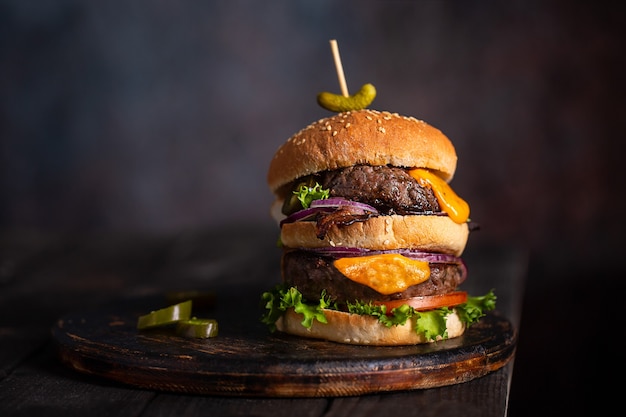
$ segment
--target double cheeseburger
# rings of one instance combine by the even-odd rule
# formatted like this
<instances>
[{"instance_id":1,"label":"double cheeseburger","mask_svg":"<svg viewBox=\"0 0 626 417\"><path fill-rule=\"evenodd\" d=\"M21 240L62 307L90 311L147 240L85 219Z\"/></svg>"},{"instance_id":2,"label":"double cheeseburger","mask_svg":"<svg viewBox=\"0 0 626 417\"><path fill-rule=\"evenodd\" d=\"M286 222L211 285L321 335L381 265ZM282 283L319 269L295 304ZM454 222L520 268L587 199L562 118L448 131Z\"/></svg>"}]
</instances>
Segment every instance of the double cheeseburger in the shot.
<instances>
[{"instance_id":1,"label":"double cheeseburger","mask_svg":"<svg viewBox=\"0 0 626 417\"><path fill-rule=\"evenodd\" d=\"M370 110L358 110L339 113L311 124L288 139L278 150L270 163L266 181L276 198L271 211L280 226L281 282L262 296L265 313L262 319L271 329L298 336L323 339L341 343L368 345L407 345L424 343L461 336L466 328L496 306L493 292L473 298L458 288L467 278L467 269L461 257L470 234L469 205L447 185L455 173L457 158L454 146L441 131L422 121L393 113Z\"/></svg>"}]
</instances>

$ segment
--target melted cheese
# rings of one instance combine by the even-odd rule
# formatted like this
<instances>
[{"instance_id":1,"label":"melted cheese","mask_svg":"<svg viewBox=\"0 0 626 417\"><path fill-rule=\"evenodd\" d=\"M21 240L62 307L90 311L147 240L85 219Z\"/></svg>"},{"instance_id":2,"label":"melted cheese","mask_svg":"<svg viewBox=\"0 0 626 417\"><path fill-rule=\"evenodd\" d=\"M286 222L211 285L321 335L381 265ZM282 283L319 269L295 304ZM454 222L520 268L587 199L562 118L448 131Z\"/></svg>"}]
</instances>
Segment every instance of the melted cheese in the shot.
<instances>
[{"instance_id":1,"label":"melted cheese","mask_svg":"<svg viewBox=\"0 0 626 417\"><path fill-rule=\"evenodd\" d=\"M369 287L382 294L388 295L406 290L410 286L419 284L430 278L430 268L428 262L414 260L398 254L382 254L369 256L340 258L334 261L334 265L340 272L353 281Z\"/></svg>"},{"instance_id":2,"label":"melted cheese","mask_svg":"<svg viewBox=\"0 0 626 417\"><path fill-rule=\"evenodd\" d=\"M409 170L409 174L419 182L421 186L431 188L441 207L453 221L459 224L466 222L469 217L470 208L467 202L458 196L444 180L428 170L421 168Z\"/></svg>"}]
</instances>

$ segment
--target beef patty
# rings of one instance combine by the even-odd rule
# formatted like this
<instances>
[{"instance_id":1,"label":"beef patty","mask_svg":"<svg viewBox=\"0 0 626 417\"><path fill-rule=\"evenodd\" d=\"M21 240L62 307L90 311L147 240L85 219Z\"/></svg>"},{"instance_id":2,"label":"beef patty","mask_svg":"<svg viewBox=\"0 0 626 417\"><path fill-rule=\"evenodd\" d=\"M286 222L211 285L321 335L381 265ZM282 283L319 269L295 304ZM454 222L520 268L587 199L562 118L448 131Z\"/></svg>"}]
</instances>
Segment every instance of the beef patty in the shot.
<instances>
[{"instance_id":1,"label":"beef patty","mask_svg":"<svg viewBox=\"0 0 626 417\"><path fill-rule=\"evenodd\" d=\"M312 184L319 183L323 189L329 189L331 197L341 197L371 205L384 215L398 214L403 215L442 212L439 204L431 189L420 186L418 181L410 175L405 169L388 166L357 165L346 168L318 173L298 180L293 190L299 189L299 184ZM293 200L287 197L283 212L288 215L302 208L301 206L297 207L292 204Z\"/></svg>"},{"instance_id":2,"label":"beef patty","mask_svg":"<svg viewBox=\"0 0 626 417\"><path fill-rule=\"evenodd\" d=\"M332 265L333 257L321 256L312 251L298 250L294 250L283 253L281 265L283 274L283 282L288 286L295 286L302 294L305 300L318 300L324 289L332 302L336 302L340 305L357 300L366 302L373 301L388 301L414 297L449 293L458 287L466 279L466 270L464 264L450 263L430 263L431 272L430 278L424 282L410 287L404 291L388 295L384 295L367 286L355 282L346 277Z\"/></svg>"}]
</instances>

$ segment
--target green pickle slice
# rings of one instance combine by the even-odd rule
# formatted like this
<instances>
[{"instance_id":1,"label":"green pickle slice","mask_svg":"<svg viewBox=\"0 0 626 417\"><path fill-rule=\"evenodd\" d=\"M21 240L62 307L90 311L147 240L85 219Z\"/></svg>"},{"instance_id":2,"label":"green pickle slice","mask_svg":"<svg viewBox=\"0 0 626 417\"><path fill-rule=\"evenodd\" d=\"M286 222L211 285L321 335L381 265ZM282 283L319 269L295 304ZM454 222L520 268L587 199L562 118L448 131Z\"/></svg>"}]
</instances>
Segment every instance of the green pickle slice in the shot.
<instances>
[{"instance_id":1,"label":"green pickle slice","mask_svg":"<svg viewBox=\"0 0 626 417\"><path fill-rule=\"evenodd\" d=\"M364 84L358 92L351 96L346 97L341 95L328 92L322 92L318 94L317 99L319 105L327 110L335 112L341 112L365 109L372 103L376 96L376 89L373 84Z\"/></svg>"},{"instance_id":2,"label":"green pickle slice","mask_svg":"<svg viewBox=\"0 0 626 417\"><path fill-rule=\"evenodd\" d=\"M191 315L192 305L192 301L188 300L165 308L150 312L150 313L139 317L137 324L137 329L146 329L170 324L189 319Z\"/></svg>"},{"instance_id":3,"label":"green pickle slice","mask_svg":"<svg viewBox=\"0 0 626 417\"><path fill-rule=\"evenodd\" d=\"M210 338L218 336L218 324L216 320L212 319L200 319L193 317L192 319L179 321L176 326L176 334L183 337L192 338Z\"/></svg>"}]
</instances>

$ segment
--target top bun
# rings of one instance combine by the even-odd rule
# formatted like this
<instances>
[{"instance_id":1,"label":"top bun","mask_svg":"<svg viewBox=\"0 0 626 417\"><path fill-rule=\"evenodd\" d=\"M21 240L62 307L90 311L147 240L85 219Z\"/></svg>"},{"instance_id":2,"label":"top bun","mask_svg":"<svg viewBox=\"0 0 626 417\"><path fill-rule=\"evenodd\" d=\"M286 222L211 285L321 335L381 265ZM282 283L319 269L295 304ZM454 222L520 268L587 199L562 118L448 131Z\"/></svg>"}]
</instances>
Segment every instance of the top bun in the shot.
<instances>
[{"instance_id":1,"label":"top bun","mask_svg":"<svg viewBox=\"0 0 626 417\"><path fill-rule=\"evenodd\" d=\"M423 121L414 118L392 113L366 109L341 113L320 120L311 124L288 139L278 150L271 161L267 177L268 186L276 195L281 187L299 178L322 171L339 169L359 164L367 164L377 166L387 165L410 168L427 168L436 172L442 178L447 181L451 180L456 169L457 157L455 149L450 140L439 130Z\"/></svg>"}]
</instances>

